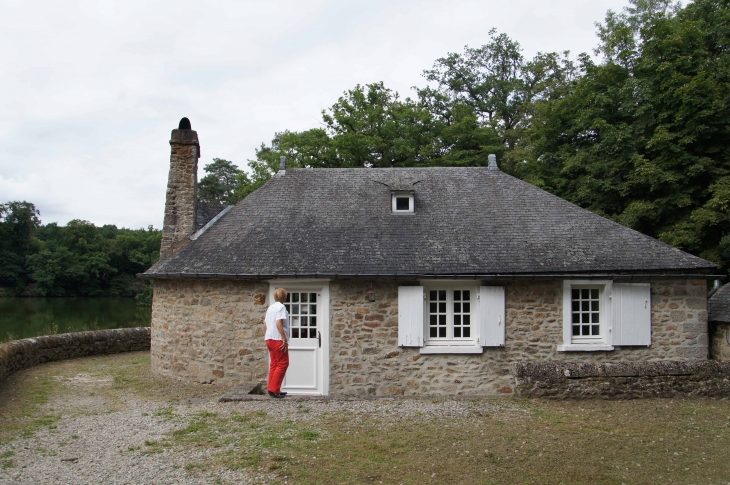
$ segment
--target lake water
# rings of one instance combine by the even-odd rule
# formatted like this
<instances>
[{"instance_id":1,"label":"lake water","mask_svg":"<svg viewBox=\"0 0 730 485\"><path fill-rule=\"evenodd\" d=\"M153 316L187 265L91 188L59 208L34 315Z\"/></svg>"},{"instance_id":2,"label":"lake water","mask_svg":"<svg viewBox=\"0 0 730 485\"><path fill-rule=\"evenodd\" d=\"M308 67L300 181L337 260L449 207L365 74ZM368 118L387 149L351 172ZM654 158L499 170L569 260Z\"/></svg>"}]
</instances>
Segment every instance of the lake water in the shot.
<instances>
[{"instance_id":1,"label":"lake water","mask_svg":"<svg viewBox=\"0 0 730 485\"><path fill-rule=\"evenodd\" d=\"M133 298L0 298L0 342L49 334L93 330L134 327L149 327L151 319L151 308L139 306Z\"/></svg>"}]
</instances>

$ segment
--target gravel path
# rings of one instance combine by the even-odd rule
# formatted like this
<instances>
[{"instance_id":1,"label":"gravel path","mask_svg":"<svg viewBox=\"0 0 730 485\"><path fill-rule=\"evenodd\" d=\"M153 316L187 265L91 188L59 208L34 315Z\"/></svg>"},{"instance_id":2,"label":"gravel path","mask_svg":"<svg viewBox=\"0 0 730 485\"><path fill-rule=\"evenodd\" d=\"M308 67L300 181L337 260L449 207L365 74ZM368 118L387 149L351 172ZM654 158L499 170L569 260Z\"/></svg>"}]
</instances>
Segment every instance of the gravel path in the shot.
<instances>
[{"instance_id":1,"label":"gravel path","mask_svg":"<svg viewBox=\"0 0 730 485\"><path fill-rule=\"evenodd\" d=\"M146 443L160 441L176 429L184 428L193 417L203 412L216 413L220 416L228 416L234 412L242 414L264 411L272 418L286 418L296 414L300 420L316 420L340 412L352 413L354 422L369 417L379 417L383 426L405 419L426 419L464 417L473 414L497 413L516 416L525 412L506 403L485 400L400 399L344 400L335 399L309 400L288 399L275 401L268 399L220 404L216 399L194 399L187 403L174 404L127 399L118 411L76 415L67 408L53 428L43 427L31 437L18 439L0 447L0 456L12 452L13 467L0 468L0 484L156 484L265 483L271 479L265 471L245 469L231 470L221 467L215 471L190 472L185 469L186 464L200 461L216 451L209 448L166 448L154 453L145 452ZM303 405L308 408L308 413L296 413ZM76 377L83 383L84 376Z\"/></svg>"}]
</instances>

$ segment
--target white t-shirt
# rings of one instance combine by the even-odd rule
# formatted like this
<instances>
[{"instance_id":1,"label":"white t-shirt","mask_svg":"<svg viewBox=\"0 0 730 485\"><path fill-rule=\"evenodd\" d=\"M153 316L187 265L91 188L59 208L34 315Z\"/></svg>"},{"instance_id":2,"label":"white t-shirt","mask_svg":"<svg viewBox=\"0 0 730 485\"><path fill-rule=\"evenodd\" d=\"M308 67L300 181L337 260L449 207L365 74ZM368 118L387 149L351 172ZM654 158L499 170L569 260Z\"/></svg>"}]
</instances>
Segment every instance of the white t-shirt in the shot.
<instances>
[{"instance_id":1,"label":"white t-shirt","mask_svg":"<svg viewBox=\"0 0 730 485\"><path fill-rule=\"evenodd\" d=\"M283 320L283 328L288 340L289 336L289 315L284 305L279 302L276 302L268 308L265 318L266 326L265 340L283 340L277 328L276 324L277 320Z\"/></svg>"}]
</instances>

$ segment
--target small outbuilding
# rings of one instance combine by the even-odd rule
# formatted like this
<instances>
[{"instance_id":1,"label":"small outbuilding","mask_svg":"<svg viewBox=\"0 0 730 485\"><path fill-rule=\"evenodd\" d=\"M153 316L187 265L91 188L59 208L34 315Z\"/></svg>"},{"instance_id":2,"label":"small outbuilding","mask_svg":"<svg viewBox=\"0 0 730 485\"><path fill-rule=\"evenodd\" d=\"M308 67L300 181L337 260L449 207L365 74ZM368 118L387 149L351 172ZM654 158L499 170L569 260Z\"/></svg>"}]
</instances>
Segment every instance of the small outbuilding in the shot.
<instances>
[{"instance_id":1,"label":"small outbuilding","mask_svg":"<svg viewBox=\"0 0 730 485\"><path fill-rule=\"evenodd\" d=\"M187 128L172 132L172 152L161 260L142 276L155 280L152 319L152 366L156 373L189 381L236 383L265 380L269 362L260 321L277 286L290 292L286 304L291 316L291 363L283 389L292 394L341 395L495 394L515 392L514 364L521 362L592 363L707 360L709 353L707 280L720 278L718 266L597 215L500 171L492 155L487 167L293 169L283 166L271 180L233 207L226 208L204 225L196 213L197 133Z\"/></svg>"}]
</instances>

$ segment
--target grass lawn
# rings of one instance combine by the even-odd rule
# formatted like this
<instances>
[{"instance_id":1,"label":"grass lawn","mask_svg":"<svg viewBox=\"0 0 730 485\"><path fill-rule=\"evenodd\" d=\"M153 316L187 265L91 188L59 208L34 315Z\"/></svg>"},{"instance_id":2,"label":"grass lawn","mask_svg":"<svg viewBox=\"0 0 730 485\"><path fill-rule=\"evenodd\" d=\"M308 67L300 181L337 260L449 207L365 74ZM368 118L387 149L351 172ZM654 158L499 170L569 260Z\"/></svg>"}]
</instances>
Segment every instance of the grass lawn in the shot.
<instances>
[{"instance_id":1,"label":"grass lawn","mask_svg":"<svg viewBox=\"0 0 730 485\"><path fill-rule=\"evenodd\" d=\"M390 400L360 402L271 400L242 403L216 403L212 398L225 390L209 386L185 386L153 377L149 371L149 354L135 353L46 364L14 375L0 385L0 467L13 468L16 457L8 447L43 428L51 428L76 415L98 414L114 420L114 411L130 405L132 400L160 403L155 418L175 424L163 439L148 440L123 452L143 454L205 449L211 452L184 465L190 474L211 474L222 468L249 470L273 483L358 484L362 483L391 484L456 483L473 484L730 484L730 461L726 457L730 444L730 402L725 399L653 399L629 401L572 401L522 400L517 398ZM192 396L208 400L201 406L182 403ZM79 382L71 386L64 383L76 378Z\"/></svg>"}]
</instances>

